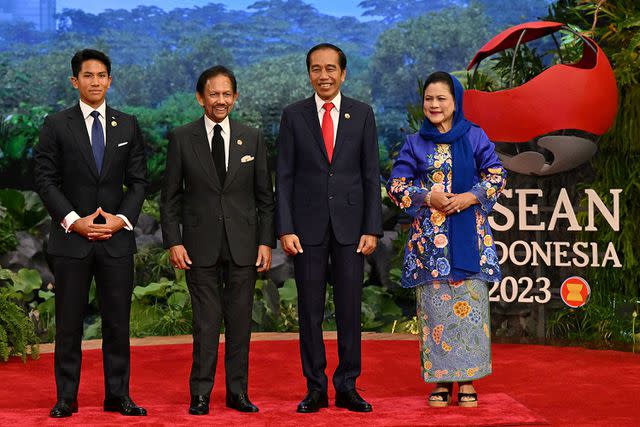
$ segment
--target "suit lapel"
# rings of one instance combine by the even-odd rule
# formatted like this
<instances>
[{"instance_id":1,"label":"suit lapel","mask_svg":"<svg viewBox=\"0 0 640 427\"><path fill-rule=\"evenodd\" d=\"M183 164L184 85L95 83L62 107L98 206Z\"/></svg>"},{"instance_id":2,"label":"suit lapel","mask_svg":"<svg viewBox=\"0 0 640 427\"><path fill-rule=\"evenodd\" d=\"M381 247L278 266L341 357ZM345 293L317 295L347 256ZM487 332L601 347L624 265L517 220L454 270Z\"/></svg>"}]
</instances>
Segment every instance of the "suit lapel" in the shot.
<instances>
[{"instance_id":1,"label":"suit lapel","mask_svg":"<svg viewBox=\"0 0 640 427\"><path fill-rule=\"evenodd\" d=\"M119 117L119 113L107 106L105 111L106 115L105 119L106 135L106 144L105 151L101 173L101 177L106 175L114 157L117 149L117 145L121 139L120 137L122 126L118 127Z\"/></svg>"},{"instance_id":2,"label":"suit lapel","mask_svg":"<svg viewBox=\"0 0 640 427\"><path fill-rule=\"evenodd\" d=\"M213 160L209 144L204 120L204 116L193 124L193 142L191 145L195 155L204 170L214 184L215 187L219 189L222 188Z\"/></svg>"},{"instance_id":3,"label":"suit lapel","mask_svg":"<svg viewBox=\"0 0 640 427\"><path fill-rule=\"evenodd\" d=\"M312 97L308 98L305 106L303 110L303 115L314 138L324 156L326 161L328 162L328 156L322 135L322 132L319 121L317 107L314 96L310 96Z\"/></svg>"},{"instance_id":4,"label":"suit lapel","mask_svg":"<svg viewBox=\"0 0 640 427\"><path fill-rule=\"evenodd\" d=\"M69 128L76 141L78 147L95 178L98 179L99 177L92 150L89 136L87 131L86 124L79 105L78 103L76 107L71 110L69 116Z\"/></svg>"},{"instance_id":5,"label":"suit lapel","mask_svg":"<svg viewBox=\"0 0 640 427\"><path fill-rule=\"evenodd\" d=\"M243 140L244 136L236 124L230 120L230 129L229 152L229 159L226 177L223 188L227 188L233 179L239 167L241 159L240 157L241 153L241 147L237 142Z\"/></svg>"},{"instance_id":6,"label":"suit lapel","mask_svg":"<svg viewBox=\"0 0 640 427\"><path fill-rule=\"evenodd\" d=\"M352 107L351 100L343 95L342 97L339 116L338 120L337 133L335 141L334 150L332 161L334 161L338 155L341 148L344 144L344 136L346 132L345 130L349 125L350 122L344 116L348 114L350 118L353 111L350 111Z\"/></svg>"}]
</instances>

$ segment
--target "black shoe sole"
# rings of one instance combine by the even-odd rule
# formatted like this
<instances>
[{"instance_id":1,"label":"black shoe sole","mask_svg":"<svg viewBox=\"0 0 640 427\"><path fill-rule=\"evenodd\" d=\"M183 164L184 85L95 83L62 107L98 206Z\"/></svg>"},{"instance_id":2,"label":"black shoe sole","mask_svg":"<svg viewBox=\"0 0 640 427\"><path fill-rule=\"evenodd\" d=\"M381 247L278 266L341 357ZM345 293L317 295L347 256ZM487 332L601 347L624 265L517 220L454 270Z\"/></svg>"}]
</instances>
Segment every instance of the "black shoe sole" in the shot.
<instances>
[{"instance_id":1,"label":"black shoe sole","mask_svg":"<svg viewBox=\"0 0 640 427\"><path fill-rule=\"evenodd\" d=\"M336 401L335 406L339 408L347 409L352 412L356 412L365 413L372 412L372 407L365 408L359 409L361 408L355 408L348 406L350 405L342 404L337 402Z\"/></svg>"},{"instance_id":2,"label":"black shoe sole","mask_svg":"<svg viewBox=\"0 0 640 427\"><path fill-rule=\"evenodd\" d=\"M49 417L52 418L64 418L71 417L72 415L72 413L66 414L51 414L50 412Z\"/></svg>"},{"instance_id":3,"label":"black shoe sole","mask_svg":"<svg viewBox=\"0 0 640 427\"><path fill-rule=\"evenodd\" d=\"M124 416L147 416L147 413L139 413L141 414L135 413L136 414L128 413L123 413L120 408L113 407L109 407L105 406L104 409L105 412L115 412L119 413Z\"/></svg>"},{"instance_id":4,"label":"black shoe sole","mask_svg":"<svg viewBox=\"0 0 640 427\"><path fill-rule=\"evenodd\" d=\"M312 408L302 408L298 407L297 410L298 413L314 413L319 412L320 409L324 408L328 408L328 402L326 403L322 402L324 403L322 403L316 407Z\"/></svg>"},{"instance_id":5,"label":"black shoe sole","mask_svg":"<svg viewBox=\"0 0 640 427\"><path fill-rule=\"evenodd\" d=\"M259 410L258 408L254 409L256 410L247 408L248 409L243 409L230 405L226 405L227 408L235 410L239 412L246 413L255 413L259 412Z\"/></svg>"},{"instance_id":6,"label":"black shoe sole","mask_svg":"<svg viewBox=\"0 0 640 427\"><path fill-rule=\"evenodd\" d=\"M65 418L73 416L71 415L78 412L78 408L77 406L71 408L71 413L65 414L52 414L50 411L49 416L51 418Z\"/></svg>"}]
</instances>

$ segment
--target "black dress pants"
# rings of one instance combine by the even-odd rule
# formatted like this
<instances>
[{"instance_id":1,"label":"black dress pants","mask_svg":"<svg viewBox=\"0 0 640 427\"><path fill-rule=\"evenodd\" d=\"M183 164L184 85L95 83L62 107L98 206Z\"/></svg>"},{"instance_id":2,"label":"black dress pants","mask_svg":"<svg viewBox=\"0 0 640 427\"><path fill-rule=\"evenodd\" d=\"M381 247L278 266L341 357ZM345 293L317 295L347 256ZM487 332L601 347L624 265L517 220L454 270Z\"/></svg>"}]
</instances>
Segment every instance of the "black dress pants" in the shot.
<instances>
[{"instance_id":1,"label":"black dress pants","mask_svg":"<svg viewBox=\"0 0 640 427\"><path fill-rule=\"evenodd\" d=\"M251 331L251 318L255 285L257 274L255 265L241 266L234 263L230 255L226 235L222 243L221 255L213 266L197 266L185 271L193 309L193 359L189 382L191 395L210 395L213 386L217 361L220 330L223 319L225 328L225 369L227 394L237 395L247 392L248 376L249 350Z\"/></svg>"},{"instance_id":2,"label":"black dress pants","mask_svg":"<svg viewBox=\"0 0 640 427\"><path fill-rule=\"evenodd\" d=\"M133 276L133 256L111 257L106 251L101 242L95 242L88 256L80 259L60 256L53 257L53 262L55 281L55 307L56 325L54 367L57 390L57 398L76 400L79 385L82 355L81 346L83 331L83 322L86 311L91 280L95 278L97 294L102 322L103 343L102 347L104 372L105 398L129 395L130 358L129 337L129 326Z\"/></svg>"},{"instance_id":3,"label":"black dress pants","mask_svg":"<svg viewBox=\"0 0 640 427\"><path fill-rule=\"evenodd\" d=\"M339 362L333 376L333 384L336 391L344 392L355 388L356 380L361 371L361 303L364 267L364 256L356 251L358 244L342 245L335 238L330 224L322 243L316 246L303 245L303 253L294 256L295 276L298 294L298 306L300 333L300 348L303 373L307 380L307 389L327 392L326 359L325 348L322 334L328 266L329 258L331 261L331 278L334 291L335 314L336 318Z\"/></svg>"}]
</instances>

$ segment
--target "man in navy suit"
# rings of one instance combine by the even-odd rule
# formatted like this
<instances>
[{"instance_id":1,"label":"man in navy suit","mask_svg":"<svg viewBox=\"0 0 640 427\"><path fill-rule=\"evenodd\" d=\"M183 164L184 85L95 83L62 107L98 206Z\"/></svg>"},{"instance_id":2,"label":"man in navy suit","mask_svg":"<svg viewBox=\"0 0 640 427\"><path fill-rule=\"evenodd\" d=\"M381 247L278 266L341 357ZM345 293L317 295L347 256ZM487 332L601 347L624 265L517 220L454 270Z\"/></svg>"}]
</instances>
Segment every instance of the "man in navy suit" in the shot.
<instances>
[{"instance_id":1,"label":"man in navy suit","mask_svg":"<svg viewBox=\"0 0 640 427\"><path fill-rule=\"evenodd\" d=\"M47 116L41 130L39 143L34 150L35 185L52 219L47 251L52 256L55 281L56 328L54 365L58 400L49 415L54 418L67 417L78 410L77 396L80 377L83 320L91 282L95 279L102 323L105 394L104 409L131 416L147 415L145 409L136 405L129 396L130 357L129 346L129 320L133 282L133 255L136 251L133 227L137 221L145 196L146 180L146 163L142 136L135 117L115 110L106 105L105 97L112 80L110 59L100 51L86 49L76 53L71 61L72 71L71 84L79 91L80 102L69 109Z\"/></svg>"},{"instance_id":2,"label":"man in navy suit","mask_svg":"<svg viewBox=\"0 0 640 427\"><path fill-rule=\"evenodd\" d=\"M359 412L369 412L373 408L356 392L356 380L361 371L361 299L363 282L364 258L375 250L378 237L382 235L382 222L377 139L374 115L371 106L342 95L339 89L346 76L346 57L342 50L332 44L324 43L310 48L306 61L310 80L315 92L313 96L288 106L283 111L277 143L278 152L276 186L277 209L276 222L277 232L284 251L294 257L295 278L297 283L302 369L307 381L308 392L296 410L303 413L314 412L328 405L325 349L322 334L327 276L331 259L331 281L334 288L335 312L338 336L339 364L333 376L336 406Z\"/></svg>"}]
</instances>

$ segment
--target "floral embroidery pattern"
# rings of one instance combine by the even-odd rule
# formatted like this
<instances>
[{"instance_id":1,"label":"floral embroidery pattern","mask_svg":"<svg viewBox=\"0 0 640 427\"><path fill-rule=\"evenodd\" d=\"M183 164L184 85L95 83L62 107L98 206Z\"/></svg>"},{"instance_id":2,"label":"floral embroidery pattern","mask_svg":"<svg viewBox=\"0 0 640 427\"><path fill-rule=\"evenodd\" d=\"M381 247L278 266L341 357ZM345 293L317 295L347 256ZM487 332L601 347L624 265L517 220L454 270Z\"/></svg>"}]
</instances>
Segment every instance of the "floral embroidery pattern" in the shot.
<instances>
[{"instance_id":1,"label":"floral embroidery pattern","mask_svg":"<svg viewBox=\"0 0 640 427\"><path fill-rule=\"evenodd\" d=\"M491 373L491 359L489 319L488 283L500 280L499 260L487 218L505 184L506 173L485 134L480 128L472 127L467 134L467 141L472 147L477 168L473 186L469 191L475 195L479 203L470 207L474 214L480 272L464 280L453 282L451 276L450 222L448 216L434 208L427 207L425 201L431 193L450 192L456 175L452 168L451 146L446 144L437 144L423 139L417 134L408 136L395 162L387 188L390 199L413 218L406 247L402 277L402 287L416 287L417 316L419 320L421 365L422 377L425 382L443 382L475 380Z\"/></svg>"},{"instance_id":2,"label":"floral embroidery pattern","mask_svg":"<svg viewBox=\"0 0 640 427\"><path fill-rule=\"evenodd\" d=\"M466 301L459 301L455 303L453 307L453 311L455 315L461 318L466 318L470 311L471 311L471 307L469 305Z\"/></svg>"},{"instance_id":3,"label":"floral embroidery pattern","mask_svg":"<svg viewBox=\"0 0 640 427\"><path fill-rule=\"evenodd\" d=\"M436 344L440 344L441 339L444 328L444 326L442 325L437 325L433 330L432 337L434 341Z\"/></svg>"},{"instance_id":4,"label":"floral embroidery pattern","mask_svg":"<svg viewBox=\"0 0 640 427\"><path fill-rule=\"evenodd\" d=\"M394 170L387 186L389 197L401 208L414 218L405 250L405 261L402 274L402 287L413 287L437 281L448 281L451 270L450 260L449 219L442 211L425 206L425 198L429 192L450 192L455 173L452 169L451 147L447 144L434 144L423 140L418 136L413 139L409 138L403 148L394 166ZM499 260L495 250L495 246L486 215L490 212L505 184L506 172L493 153L493 157L477 163L479 167L477 182L470 190L480 202L468 208L474 209L480 261L480 272L473 277L490 282L500 280ZM486 145L491 143L487 140L483 140ZM408 176L395 176L396 173Z\"/></svg>"}]
</instances>

